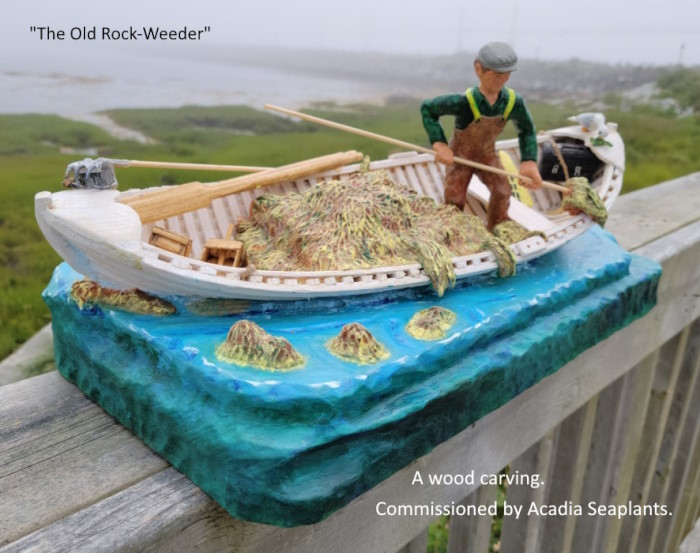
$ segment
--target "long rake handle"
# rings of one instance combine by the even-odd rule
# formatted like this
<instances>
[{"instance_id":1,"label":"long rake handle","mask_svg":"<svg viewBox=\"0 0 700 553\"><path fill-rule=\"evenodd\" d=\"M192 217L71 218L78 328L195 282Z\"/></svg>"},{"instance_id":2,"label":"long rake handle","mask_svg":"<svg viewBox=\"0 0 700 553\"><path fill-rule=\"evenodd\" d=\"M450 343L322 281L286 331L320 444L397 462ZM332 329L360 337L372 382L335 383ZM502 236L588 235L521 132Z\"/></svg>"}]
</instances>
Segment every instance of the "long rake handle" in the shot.
<instances>
[{"instance_id":1,"label":"long rake handle","mask_svg":"<svg viewBox=\"0 0 700 553\"><path fill-rule=\"evenodd\" d=\"M124 167L157 168L192 170L226 171L245 172L258 172L270 169L267 167L228 165L207 164L191 163L166 162L154 161L128 160L112 160L115 166Z\"/></svg>"},{"instance_id":2,"label":"long rake handle","mask_svg":"<svg viewBox=\"0 0 700 553\"><path fill-rule=\"evenodd\" d=\"M436 155L434 150L379 134L338 123L332 121L302 113L270 104L266 104L264 108L269 110L296 117L308 121L354 134L394 145L402 148L415 150L424 153ZM455 156L453 160L457 163L490 172L524 180L528 182L533 182L530 178L494 167ZM565 193L570 193L567 187L544 181L542 186Z\"/></svg>"}]
</instances>

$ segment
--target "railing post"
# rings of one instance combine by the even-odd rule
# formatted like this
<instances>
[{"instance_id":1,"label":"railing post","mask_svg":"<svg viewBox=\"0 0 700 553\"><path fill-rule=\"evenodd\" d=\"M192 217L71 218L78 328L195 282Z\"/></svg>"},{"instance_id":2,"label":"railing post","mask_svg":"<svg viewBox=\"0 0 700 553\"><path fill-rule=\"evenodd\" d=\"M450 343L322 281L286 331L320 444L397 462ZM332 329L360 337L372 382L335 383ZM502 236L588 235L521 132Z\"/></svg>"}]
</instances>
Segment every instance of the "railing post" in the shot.
<instances>
[{"instance_id":1,"label":"railing post","mask_svg":"<svg viewBox=\"0 0 700 553\"><path fill-rule=\"evenodd\" d=\"M453 517L450 522L450 526L447 553L488 553L492 524L492 520L489 516L466 517ZM493 503L497 496L497 487L493 485L482 485L459 504L466 506L473 505L488 505Z\"/></svg>"},{"instance_id":2,"label":"railing post","mask_svg":"<svg viewBox=\"0 0 700 553\"><path fill-rule=\"evenodd\" d=\"M428 542L428 527L425 530L405 546L396 553L425 553L427 548Z\"/></svg>"},{"instance_id":3,"label":"railing post","mask_svg":"<svg viewBox=\"0 0 700 553\"><path fill-rule=\"evenodd\" d=\"M510 466L511 473L519 472L521 474L532 475L536 474L542 477L538 489L531 486L518 486L510 487L507 491L507 501L516 505L521 505L527 508L531 503L542 504L545 500L547 487L553 464L553 447L555 439L555 431L553 430L514 461ZM501 553L535 553L540 551L540 545L544 520L540 517L534 516L527 516L525 511L519 520L509 516L504 518L501 533Z\"/></svg>"},{"instance_id":4,"label":"railing post","mask_svg":"<svg viewBox=\"0 0 700 553\"><path fill-rule=\"evenodd\" d=\"M641 503L654 500L650 495L650 491L672 403L673 394L680 370L689 333L688 327L662 347L653 385L652 392L646 416L640 452L635 469L631 498ZM649 547L652 529L644 520L653 520L636 516L628 516L623 523L621 543L628 544L631 551L642 551Z\"/></svg>"},{"instance_id":5,"label":"railing post","mask_svg":"<svg viewBox=\"0 0 700 553\"><path fill-rule=\"evenodd\" d=\"M627 384L631 389L628 411L629 426L625 429L625 441L616 474L610 486L616 491L615 498L621 501L630 496L633 472L630 468L634 466L639 450L643 429L645 415L649 401L655 368L658 362L659 349L638 364L626 377ZM620 551L619 540L623 519L615 517L608 522L607 530L601 550L605 553L616 553Z\"/></svg>"}]
</instances>

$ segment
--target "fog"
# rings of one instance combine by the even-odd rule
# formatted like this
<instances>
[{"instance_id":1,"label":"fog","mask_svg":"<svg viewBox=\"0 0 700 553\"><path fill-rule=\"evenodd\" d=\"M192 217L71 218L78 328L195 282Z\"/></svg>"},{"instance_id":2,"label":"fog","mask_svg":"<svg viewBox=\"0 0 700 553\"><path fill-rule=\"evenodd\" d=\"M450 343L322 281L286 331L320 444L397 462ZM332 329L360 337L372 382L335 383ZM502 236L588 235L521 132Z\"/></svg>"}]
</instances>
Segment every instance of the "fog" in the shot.
<instances>
[{"instance_id":1,"label":"fog","mask_svg":"<svg viewBox=\"0 0 700 553\"><path fill-rule=\"evenodd\" d=\"M11 59L28 60L44 57L57 59L70 58L75 48L109 53L126 45L121 41L40 41L37 33L30 32L30 26L47 26L68 31L75 26L121 29L148 26L200 29L210 25L211 31L202 35L201 43L226 46L253 46L258 45L329 50L369 51L422 54L449 54L461 50L474 51L483 43L493 40L504 40L513 44L521 57L559 60L572 58L613 63L700 65L700 3L683 0L667 0L663 3L631 1L587 0L578 2L542 0L507 0L489 5L498 7L486 10L488 3L451 0L422 1L408 0L355 0L341 3L328 0L269 1L265 2L239 1L125 0L100 4L84 0L63 0L56 2L24 0L5 10L2 18L3 66ZM140 40L137 46L147 48L168 46Z\"/></svg>"},{"instance_id":2,"label":"fog","mask_svg":"<svg viewBox=\"0 0 700 553\"><path fill-rule=\"evenodd\" d=\"M639 65L649 68L680 63L687 65L700 64L700 5L686 0L667 0L664 4L594 0L579 2L506 0L487 13L482 2L391 0L358 0L340 3L318 0L251 2L234 1L130 0L102 4L84 0L24 0L5 10L1 22L0 113L38 112L77 116L115 107L174 107L184 105L244 104L259 107L267 101L298 107L313 100L378 101L391 94L432 95L468 85L473 78L470 57L483 44L497 39L512 43L523 60L559 61L574 59L619 64L605 80L626 83L627 89L655 80ZM578 97L593 79L574 62L544 73L535 71L532 62L512 80L519 88L544 93L553 86L562 94L569 94L573 83ZM145 28L195 32L196 40L150 40L133 34ZM107 39L104 32L124 32L124 39ZM610 90L597 88L593 96Z\"/></svg>"}]
</instances>

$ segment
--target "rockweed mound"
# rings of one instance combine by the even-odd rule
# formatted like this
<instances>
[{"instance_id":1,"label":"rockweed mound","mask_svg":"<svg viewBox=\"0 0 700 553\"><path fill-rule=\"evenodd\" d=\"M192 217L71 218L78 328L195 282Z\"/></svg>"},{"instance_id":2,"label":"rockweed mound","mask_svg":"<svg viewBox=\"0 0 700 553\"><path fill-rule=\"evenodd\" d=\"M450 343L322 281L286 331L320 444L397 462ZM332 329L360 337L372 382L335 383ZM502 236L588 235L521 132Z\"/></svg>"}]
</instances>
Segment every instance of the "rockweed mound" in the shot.
<instances>
[{"instance_id":1,"label":"rockweed mound","mask_svg":"<svg viewBox=\"0 0 700 553\"><path fill-rule=\"evenodd\" d=\"M330 340L327 345L330 352L344 360L360 364L370 364L389 357L389 351L379 342L374 337L364 326L358 323L349 323L342 328L338 336Z\"/></svg>"},{"instance_id":2,"label":"rockweed mound","mask_svg":"<svg viewBox=\"0 0 700 553\"><path fill-rule=\"evenodd\" d=\"M453 326L457 318L455 313L447 309L437 306L419 311L414 315L406 326L406 330L412 337L422 340L436 340L444 337L449 329Z\"/></svg>"},{"instance_id":3,"label":"rockweed mound","mask_svg":"<svg viewBox=\"0 0 700 553\"><path fill-rule=\"evenodd\" d=\"M133 289L125 291L103 287L99 284L93 281L85 279L74 283L71 288L71 295L81 309L87 304L98 304L138 314L169 315L175 313L176 307L171 303L137 289Z\"/></svg>"},{"instance_id":4,"label":"rockweed mound","mask_svg":"<svg viewBox=\"0 0 700 553\"><path fill-rule=\"evenodd\" d=\"M455 206L440 204L391 181L386 171L371 171L328 182L302 193L260 196L251 205L249 218L239 222L237 239L245 244L249 263L259 269L276 270L345 270L420 263L440 296L455 283L455 276L452 258L490 249L497 257L501 276L515 274L515 258L507 243L489 233L480 218L460 212Z\"/></svg>"},{"instance_id":5,"label":"rockweed mound","mask_svg":"<svg viewBox=\"0 0 700 553\"><path fill-rule=\"evenodd\" d=\"M216 350L217 357L222 360L240 365L247 365L268 370L287 370L301 366L304 362L304 357L298 353L286 339L272 336L256 324L247 320L240 320L230 328L226 340Z\"/></svg>"}]
</instances>

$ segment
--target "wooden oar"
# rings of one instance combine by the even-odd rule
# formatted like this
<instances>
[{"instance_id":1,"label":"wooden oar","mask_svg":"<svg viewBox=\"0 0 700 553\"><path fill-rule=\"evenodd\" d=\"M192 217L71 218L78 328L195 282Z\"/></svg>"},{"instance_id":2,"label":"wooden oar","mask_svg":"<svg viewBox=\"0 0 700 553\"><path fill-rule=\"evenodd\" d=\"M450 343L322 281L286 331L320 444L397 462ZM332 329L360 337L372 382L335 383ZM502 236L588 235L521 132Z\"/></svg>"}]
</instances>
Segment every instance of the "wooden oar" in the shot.
<instances>
[{"instance_id":1,"label":"wooden oar","mask_svg":"<svg viewBox=\"0 0 700 553\"><path fill-rule=\"evenodd\" d=\"M228 195L305 177L317 173L328 171L361 160L364 154L356 151L348 151L311 159L252 174L208 184L195 182L149 191L120 199L122 203L128 205L136 211L144 224L156 221L198 209L206 207L214 200Z\"/></svg>"},{"instance_id":2,"label":"wooden oar","mask_svg":"<svg viewBox=\"0 0 700 553\"><path fill-rule=\"evenodd\" d=\"M430 154L437 155L434 150L382 135L324 119L277 106L266 104L265 109L296 117L325 126L384 142L403 148ZM457 163L490 172L521 179L527 182L532 182L532 179L494 167L455 156L453 160ZM543 181L543 186L564 193L571 193L567 187L553 183Z\"/></svg>"}]
</instances>

